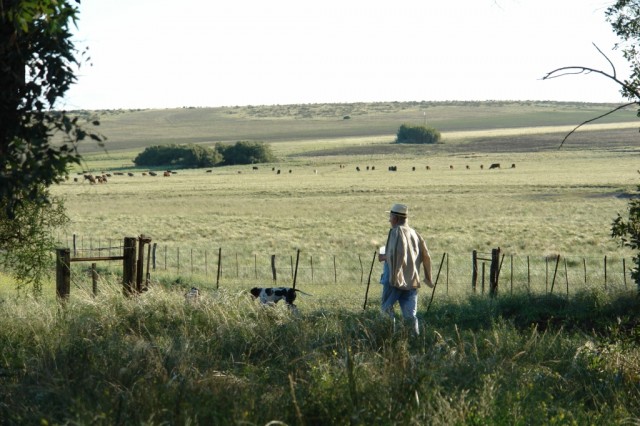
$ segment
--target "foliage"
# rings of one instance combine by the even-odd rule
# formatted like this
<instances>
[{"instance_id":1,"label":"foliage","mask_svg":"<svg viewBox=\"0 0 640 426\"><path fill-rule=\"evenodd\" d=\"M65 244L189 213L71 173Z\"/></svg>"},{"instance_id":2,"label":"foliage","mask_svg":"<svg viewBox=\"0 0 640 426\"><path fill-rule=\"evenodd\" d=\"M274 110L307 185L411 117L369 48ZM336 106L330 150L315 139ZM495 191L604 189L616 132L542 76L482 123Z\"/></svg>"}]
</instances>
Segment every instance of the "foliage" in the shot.
<instances>
[{"instance_id":1,"label":"foliage","mask_svg":"<svg viewBox=\"0 0 640 426\"><path fill-rule=\"evenodd\" d=\"M223 165L253 164L262 163L266 163L275 161L275 157L269 146L261 142L239 141L233 145L217 144L216 149L223 155Z\"/></svg>"},{"instance_id":2,"label":"foliage","mask_svg":"<svg viewBox=\"0 0 640 426\"><path fill-rule=\"evenodd\" d=\"M0 11L0 94L0 203L5 211L4 217L11 219L15 216L20 203L30 201L47 202L47 192L39 190L41 185L48 186L61 181L69 165L81 162L76 145L88 137L101 143L102 137L84 129L77 118L53 109L56 103L75 81L74 67L80 66L80 60L76 59L77 51L71 39L70 25L76 22L78 11L77 2L49 0L2 0ZM53 142L53 135L58 135L60 142ZM99 125L94 119L90 124Z\"/></svg>"},{"instance_id":3,"label":"foliage","mask_svg":"<svg viewBox=\"0 0 640 426\"><path fill-rule=\"evenodd\" d=\"M0 209L0 265L16 279L20 286L31 286L36 293L40 293L43 281L49 276L51 269L51 254L55 246L53 231L65 225L68 221L62 200L53 197L50 203L39 203L30 199L21 203L16 207L15 216L11 221L6 215L6 211ZM41 186L40 191L47 190Z\"/></svg>"},{"instance_id":4,"label":"foliage","mask_svg":"<svg viewBox=\"0 0 640 426\"><path fill-rule=\"evenodd\" d=\"M193 144L185 145L160 145L148 147L134 159L135 166L146 166L150 167L159 166L168 166L186 168L190 168L211 167L217 165L222 159L221 155L215 150L207 147Z\"/></svg>"},{"instance_id":5,"label":"foliage","mask_svg":"<svg viewBox=\"0 0 640 426\"><path fill-rule=\"evenodd\" d=\"M629 62L630 72L630 77L621 84L621 94L640 106L640 52L638 44L640 40L640 0L618 0L606 10L606 17L616 34L621 40L616 47L621 49L624 57ZM632 276L640 291L640 201L637 197L640 193L640 185L635 197L628 202L628 216L626 220L619 214L612 224L612 237L619 238L623 246L629 247L635 251L634 262L634 267L632 271ZM640 108L637 114L640 118Z\"/></svg>"},{"instance_id":6,"label":"foliage","mask_svg":"<svg viewBox=\"0 0 640 426\"><path fill-rule=\"evenodd\" d=\"M640 40L640 0L617 0L614 4L608 7L605 13L606 18L611 25L615 33L621 40L616 47L621 49L624 58L628 61L630 68L630 76L621 86L621 94L628 99L640 104L640 53L638 43ZM640 116L640 109L637 114Z\"/></svg>"},{"instance_id":7,"label":"foliage","mask_svg":"<svg viewBox=\"0 0 640 426\"><path fill-rule=\"evenodd\" d=\"M81 61L76 57L78 53L71 39L70 25L76 23L79 1L41 0L0 0L0 114L0 248L3 252L2 263L22 284L32 284L37 292L45 275L45 267L49 265L48 251L53 244L50 231L65 220L63 205L58 200L52 200L47 189L53 184L62 182L69 167L82 161L77 149L79 143L88 138L102 144L103 137L84 129L79 118L54 109L58 101L75 81L75 67L80 67ZM90 120L91 126L100 124L97 120Z\"/></svg>"},{"instance_id":8,"label":"foliage","mask_svg":"<svg viewBox=\"0 0 640 426\"><path fill-rule=\"evenodd\" d=\"M640 290L640 186L638 186L635 195L628 201L628 215L626 220L619 213L612 223L611 232L612 237L619 239L623 246L631 248L635 253L633 260L634 265L631 275Z\"/></svg>"},{"instance_id":9,"label":"foliage","mask_svg":"<svg viewBox=\"0 0 640 426\"><path fill-rule=\"evenodd\" d=\"M638 386L640 366L637 319L640 300L627 295L583 294L573 298L535 299L523 294L495 299L472 297L462 300L441 300L425 316L423 303L419 314L426 327L417 339L400 327L395 333L387 319L374 310L362 312L359 307L343 310L318 303L310 307L300 302L298 315L292 315L282 304L263 309L247 297L233 292L205 290L197 302L186 303L181 289L153 288L136 300L123 298L120 285L103 284L96 299L77 290L64 307L64 316L56 304L34 299L6 299L0 306L0 341L4 350L0 365L0 416L6 424L379 424L616 424L637 422L640 409ZM21 318L21 327L15 327L15 318Z\"/></svg>"},{"instance_id":10,"label":"foliage","mask_svg":"<svg viewBox=\"0 0 640 426\"><path fill-rule=\"evenodd\" d=\"M159 145L148 147L134 159L135 166L145 166L149 167L168 166L186 168L199 168L225 165L248 164L253 164L274 161L275 157L268 146L260 142L239 141L232 145L218 144L213 148L193 144L185 145Z\"/></svg>"},{"instance_id":11,"label":"foliage","mask_svg":"<svg viewBox=\"0 0 640 426\"><path fill-rule=\"evenodd\" d=\"M397 134L396 143L419 144L434 144L439 142L441 138L441 135L439 131L432 127L422 126L410 126L403 123L398 130Z\"/></svg>"}]
</instances>

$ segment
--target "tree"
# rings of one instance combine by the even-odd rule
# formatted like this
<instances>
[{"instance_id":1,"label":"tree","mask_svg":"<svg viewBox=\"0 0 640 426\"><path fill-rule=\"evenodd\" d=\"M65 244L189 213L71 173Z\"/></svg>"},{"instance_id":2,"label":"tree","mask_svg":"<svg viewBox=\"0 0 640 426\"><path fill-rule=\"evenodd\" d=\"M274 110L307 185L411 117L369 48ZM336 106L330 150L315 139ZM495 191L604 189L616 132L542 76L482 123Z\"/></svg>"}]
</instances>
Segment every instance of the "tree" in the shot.
<instances>
[{"instance_id":1,"label":"tree","mask_svg":"<svg viewBox=\"0 0 640 426\"><path fill-rule=\"evenodd\" d=\"M75 57L78 53L72 41L69 25L76 23L79 0L0 0L0 202L8 219L14 218L18 204L28 200L47 203L48 192L42 190L41 186L47 187L62 180L70 164L79 164L81 158L77 150L77 144L88 137L102 144L103 138L99 135L85 130L77 117L70 117L66 112L54 110L56 103L76 80L74 71L82 62ZM99 125L98 120L92 120L91 125ZM54 142L54 135L62 142Z\"/></svg>"},{"instance_id":2,"label":"tree","mask_svg":"<svg viewBox=\"0 0 640 426\"><path fill-rule=\"evenodd\" d=\"M238 141L234 145L216 144L216 150L221 153L223 160L222 165L251 164L272 162L276 160L276 159L269 146L262 142Z\"/></svg>"},{"instance_id":3,"label":"tree","mask_svg":"<svg viewBox=\"0 0 640 426\"><path fill-rule=\"evenodd\" d=\"M222 161L222 155L215 149L204 146L192 144L186 145L180 145L172 144L170 145L161 145L148 147L134 159L134 163L138 166L158 167L159 166L170 167L193 168L209 167L214 166Z\"/></svg>"},{"instance_id":4,"label":"tree","mask_svg":"<svg viewBox=\"0 0 640 426\"><path fill-rule=\"evenodd\" d=\"M65 213L63 201L52 197L49 203L39 203L34 200L27 200L17 205L14 219L10 220L6 217L6 210L0 210L0 246L4 252L0 259L0 265L16 279L19 288L31 286L35 293L40 293L42 282L51 270L51 253L55 248L56 242L52 231L67 224L69 220Z\"/></svg>"},{"instance_id":5,"label":"tree","mask_svg":"<svg viewBox=\"0 0 640 426\"><path fill-rule=\"evenodd\" d=\"M439 131L432 127L420 126L410 126L402 123L398 130L396 139L396 143L419 144L432 144L440 142L441 135Z\"/></svg>"},{"instance_id":6,"label":"tree","mask_svg":"<svg viewBox=\"0 0 640 426\"><path fill-rule=\"evenodd\" d=\"M79 0L0 0L0 263L20 280L34 283L36 290L43 273L42 262L49 253L52 228L63 222L66 217L61 203L51 198L48 189L51 185L62 181L71 165L80 163L81 159L77 149L79 142L89 138L103 145L104 137L85 129L77 117L71 117L65 112L55 110L56 103L76 80L75 71L81 64L84 53L79 53L71 40L70 25L77 22ZM88 125L99 125L97 120L90 120Z\"/></svg>"},{"instance_id":7,"label":"tree","mask_svg":"<svg viewBox=\"0 0 640 426\"><path fill-rule=\"evenodd\" d=\"M578 125L567 134L561 142L560 147L579 127L602 118L628 106L635 105L640 106L640 58L637 44L640 40L640 0L617 0L615 4L608 7L605 13L606 18L621 41L615 45L615 49L621 49L624 58L628 61L630 68L630 76L624 80L619 78L615 67L606 55L594 44L599 53L605 58L611 67L611 72L584 66L569 66L556 69L546 74L543 79L551 79L570 75L596 73L612 80L620 86L620 93L630 101L611 110L601 115L585 121ZM637 114L640 118L640 108Z\"/></svg>"},{"instance_id":8,"label":"tree","mask_svg":"<svg viewBox=\"0 0 640 426\"><path fill-rule=\"evenodd\" d=\"M612 80L620 86L620 93L631 102L619 106L606 113L588 120L580 124L567 134L559 146L562 146L569 136L580 127L588 123L599 119L623 108L633 105L640 106L640 46L640 0L617 0L614 4L608 7L605 13L606 18L615 33L621 39L614 47L621 50L630 67L630 74L628 78L623 80L618 77L617 71L612 63L598 47L594 45L600 54L606 58L611 67L611 71L604 71L588 67L578 66L572 66L559 68L548 73L543 79L549 79L569 75L592 73L596 73ZM612 224L611 229L612 238L618 238L623 246L633 249L636 253L633 260L632 276L640 292L640 198L640 186L638 192L630 200L628 204L628 216L626 220L619 214ZM637 114L640 118L640 107Z\"/></svg>"}]
</instances>

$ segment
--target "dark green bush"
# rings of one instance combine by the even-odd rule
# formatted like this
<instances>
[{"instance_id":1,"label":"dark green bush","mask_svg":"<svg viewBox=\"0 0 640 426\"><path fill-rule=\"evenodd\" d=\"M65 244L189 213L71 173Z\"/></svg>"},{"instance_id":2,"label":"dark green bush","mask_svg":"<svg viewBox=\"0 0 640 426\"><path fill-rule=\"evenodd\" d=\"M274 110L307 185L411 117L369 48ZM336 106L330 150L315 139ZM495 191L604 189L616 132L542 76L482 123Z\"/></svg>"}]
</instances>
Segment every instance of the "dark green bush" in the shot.
<instances>
[{"instance_id":1,"label":"dark green bush","mask_svg":"<svg viewBox=\"0 0 640 426\"><path fill-rule=\"evenodd\" d=\"M272 152L269 146L261 142L239 141L232 145L217 144L216 149L223 157L222 165L252 164L270 162L275 161L275 157Z\"/></svg>"},{"instance_id":2,"label":"dark green bush","mask_svg":"<svg viewBox=\"0 0 640 426\"><path fill-rule=\"evenodd\" d=\"M423 126L411 126L404 124L398 129L396 143L419 144L431 144L438 143L441 138L440 132L434 128Z\"/></svg>"},{"instance_id":3,"label":"dark green bush","mask_svg":"<svg viewBox=\"0 0 640 426\"><path fill-rule=\"evenodd\" d=\"M145 166L149 167L166 166L188 168L211 167L221 162L222 158L219 152L214 149L203 146L191 144L189 145L180 145L173 144L169 145L148 147L134 159L135 166Z\"/></svg>"},{"instance_id":4,"label":"dark green bush","mask_svg":"<svg viewBox=\"0 0 640 426\"><path fill-rule=\"evenodd\" d=\"M134 159L135 166L156 167L199 168L226 165L252 164L276 161L269 146L261 142L239 141L232 145L218 144L213 148L194 144L184 145L161 145L148 147Z\"/></svg>"}]
</instances>

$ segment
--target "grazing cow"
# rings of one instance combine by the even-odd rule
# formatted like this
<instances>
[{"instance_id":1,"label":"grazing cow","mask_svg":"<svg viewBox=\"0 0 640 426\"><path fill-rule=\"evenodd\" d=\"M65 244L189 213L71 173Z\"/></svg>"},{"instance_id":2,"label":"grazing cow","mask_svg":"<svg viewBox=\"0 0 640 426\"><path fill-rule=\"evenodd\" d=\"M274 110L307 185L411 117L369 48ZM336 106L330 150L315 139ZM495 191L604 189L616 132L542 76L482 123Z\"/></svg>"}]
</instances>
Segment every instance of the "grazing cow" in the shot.
<instances>
[{"instance_id":1,"label":"grazing cow","mask_svg":"<svg viewBox=\"0 0 640 426\"><path fill-rule=\"evenodd\" d=\"M371 169L372 171L375 170L375 166L371 166Z\"/></svg>"},{"instance_id":2,"label":"grazing cow","mask_svg":"<svg viewBox=\"0 0 640 426\"><path fill-rule=\"evenodd\" d=\"M90 180L88 181L92 184L96 184L97 183L95 177L93 175L89 174L85 174L84 177L85 180Z\"/></svg>"},{"instance_id":3,"label":"grazing cow","mask_svg":"<svg viewBox=\"0 0 640 426\"><path fill-rule=\"evenodd\" d=\"M466 169L469 170L470 170L470 166L468 165L466 165Z\"/></svg>"},{"instance_id":4,"label":"grazing cow","mask_svg":"<svg viewBox=\"0 0 640 426\"><path fill-rule=\"evenodd\" d=\"M142 176L147 176L147 173L146 172L142 172Z\"/></svg>"},{"instance_id":5,"label":"grazing cow","mask_svg":"<svg viewBox=\"0 0 640 426\"><path fill-rule=\"evenodd\" d=\"M282 172L280 171L282 170L278 169L276 174L280 174Z\"/></svg>"},{"instance_id":6,"label":"grazing cow","mask_svg":"<svg viewBox=\"0 0 640 426\"><path fill-rule=\"evenodd\" d=\"M511 166L511 168L515 168L516 166L514 162Z\"/></svg>"},{"instance_id":7,"label":"grazing cow","mask_svg":"<svg viewBox=\"0 0 640 426\"><path fill-rule=\"evenodd\" d=\"M289 173L292 173L292 171L293 170L289 169Z\"/></svg>"},{"instance_id":8,"label":"grazing cow","mask_svg":"<svg viewBox=\"0 0 640 426\"><path fill-rule=\"evenodd\" d=\"M500 163L494 163L490 165L489 169L497 169L495 168L499 169L500 167Z\"/></svg>"},{"instance_id":9,"label":"grazing cow","mask_svg":"<svg viewBox=\"0 0 640 426\"><path fill-rule=\"evenodd\" d=\"M135 175L131 172L129 172L126 174L130 177L133 177Z\"/></svg>"},{"instance_id":10,"label":"grazing cow","mask_svg":"<svg viewBox=\"0 0 640 426\"><path fill-rule=\"evenodd\" d=\"M307 295L309 294L293 288L285 287L279 287L267 288L255 287L250 290L250 294L256 299L260 299L260 302L265 305L274 305L281 300L284 300L288 307L295 308L294 302L297 296L297 292Z\"/></svg>"},{"instance_id":11,"label":"grazing cow","mask_svg":"<svg viewBox=\"0 0 640 426\"><path fill-rule=\"evenodd\" d=\"M485 167L481 164L480 167L481 170Z\"/></svg>"},{"instance_id":12,"label":"grazing cow","mask_svg":"<svg viewBox=\"0 0 640 426\"><path fill-rule=\"evenodd\" d=\"M452 170L454 169L454 166L452 165L449 166L451 171Z\"/></svg>"},{"instance_id":13,"label":"grazing cow","mask_svg":"<svg viewBox=\"0 0 640 426\"><path fill-rule=\"evenodd\" d=\"M74 182L78 182L78 178L76 177L74 177Z\"/></svg>"},{"instance_id":14,"label":"grazing cow","mask_svg":"<svg viewBox=\"0 0 640 426\"><path fill-rule=\"evenodd\" d=\"M358 165L356 168L356 171L360 172L360 169Z\"/></svg>"},{"instance_id":15,"label":"grazing cow","mask_svg":"<svg viewBox=\"0 0 640 426\"><path fill-rule=\"evenodd\" d=\"M212 173L212 171L213 170L210 169L206 170L206 173Z\"/></svg>"},{"instance_id":16,"label":"grazing cow","mask_svg":"<svg viewBox=\"0 0 640 426\"><path fill-rule=\"evenodd\" d=\"M257 171L258 169L258 167L257 166L253 166L252 169L252 170Z\"/></svg>"},{"instance_id":17,"label":"grazing cow","mask_svg":"<svg viewBox=\"0 0 640 426\"><path fill-rule=\"evenodd\" d=\"M428 164L426 167L426 170L431 170L430 166Z\"/></svg>"},{"instance_id":18,"label":"grazing cow","mask_svg":"<svg viewBox=\"0 0 640 426\"><path fill-rule=\"evenodd\" d=\"M415 171L416 169L414 165L412 168L412 171Z\"/></svg>"},{"instance_id":19,"label":"grazing cow","mask_svg":"<svg viewBox=\"0 0 640 426\"><path fill-rule=\"evenodd\" d=\"M170 177L172 173L169 171L164 171L163 174L164 177Z\"/></svg>"},{"instance_id":20,"label":"grazing cow","mask_svg":"<svg viewBox=\"0 0 640 426\"><path fill-rule=\"evenodd\" d=\"M397 172L397 166L389 166L388 170L391 171L395 172L396 170Z\"/></svg>"},{"instance_id":21,"label":"grazing cow","mask_svg":"<svg viewBox=\"0 0 640 426\"><path fill-rule=\"evenodd\" d=\"M149 174L151 176L157 176L157 173L152 171L150 171Z\"/></svg>"}]
</instances>

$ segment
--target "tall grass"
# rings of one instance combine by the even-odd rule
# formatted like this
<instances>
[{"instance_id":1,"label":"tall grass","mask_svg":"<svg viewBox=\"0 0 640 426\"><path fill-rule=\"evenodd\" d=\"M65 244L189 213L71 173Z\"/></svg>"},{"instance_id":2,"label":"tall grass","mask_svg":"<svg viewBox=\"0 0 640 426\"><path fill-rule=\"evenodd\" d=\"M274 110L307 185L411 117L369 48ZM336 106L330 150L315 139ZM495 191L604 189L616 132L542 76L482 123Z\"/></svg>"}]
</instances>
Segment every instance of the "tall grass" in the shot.
<instances>
[{"instance_id":1,"label":"tall grass","mask_svg":"<svg viewBox=\"0 0 640 426\"><path fill-rule=\"evenodd\" d=\"M274 420L286 424L618 424L640 421L640 357L637 321L638 299L631 294L609 294L597 291L584 292L570 299L553 295L533 299L523 293L491 299L475 296L442 300L426 312L427 297L421 298L421 335L416 337L403 328L396 330L376 308L363 311L357 306L337 308L304 300L297 315L281 305L261 308L245 293L206 291L197 302L185 302L182 292L160 286L137 298L123 299L118 285L105 288L96 298L78 293L64 305L25 297L7 297L0 304L0 415L4 424L266 424Z\"/></svg>"}]
</instances>

